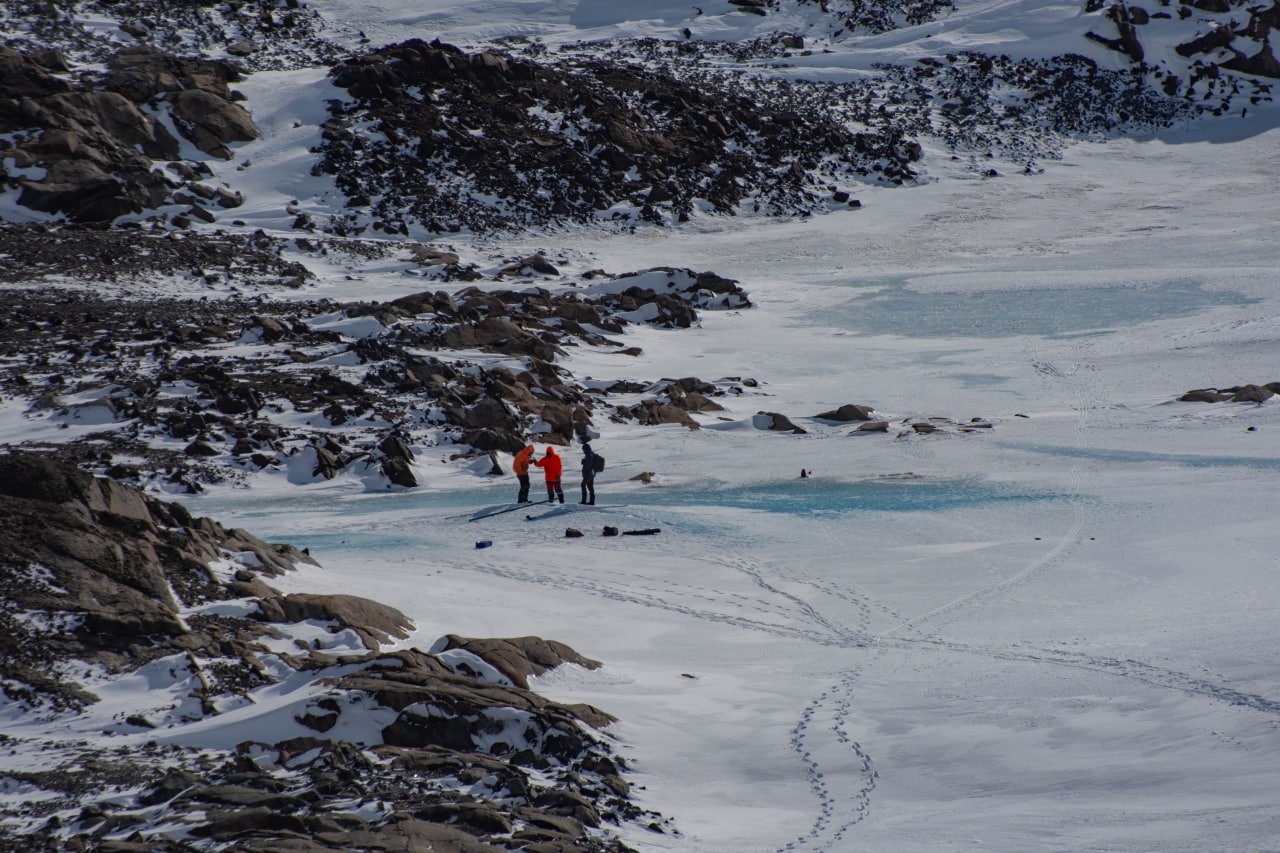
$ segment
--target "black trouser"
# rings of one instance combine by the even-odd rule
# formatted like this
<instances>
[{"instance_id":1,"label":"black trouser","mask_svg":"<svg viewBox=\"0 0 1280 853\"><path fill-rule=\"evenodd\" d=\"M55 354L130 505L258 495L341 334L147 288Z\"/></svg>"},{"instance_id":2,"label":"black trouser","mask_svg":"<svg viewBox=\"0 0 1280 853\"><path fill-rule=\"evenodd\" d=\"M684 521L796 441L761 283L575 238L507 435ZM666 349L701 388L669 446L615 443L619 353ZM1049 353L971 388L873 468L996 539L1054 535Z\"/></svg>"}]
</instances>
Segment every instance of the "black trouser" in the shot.
<instances>
[{"instance_id":1,"label":"black trouser","mask_svg":"<svg viewBox=\"0 0 1280 853\"><path fill-rule=\"evenodd\" d=\"M529 501L530 478L528 473L517 474L519 485L519 492L517 502L522 503Z\"/></svg>"},{"instance_id":2,"label":"black trouser","mask_svg":"<svg viewBox=\"0 0 1280 853\"><path fill-rule=\"evenodd\" d=\"M583 476L581 483L582 503L595 504L594 473L590 473Z\"/></svg>"},{"instance_id":3,"label":"black trouser","mask_svg":"<svg viewBox=\"0 0 1280 853\"><path fill-rule=\"evenodd\" d=\"M546 482L548 497L548 502L553 502L558 495L559 503L564 503L564 496L560 479L548 480Z\"/></svg>"}]
</instances>

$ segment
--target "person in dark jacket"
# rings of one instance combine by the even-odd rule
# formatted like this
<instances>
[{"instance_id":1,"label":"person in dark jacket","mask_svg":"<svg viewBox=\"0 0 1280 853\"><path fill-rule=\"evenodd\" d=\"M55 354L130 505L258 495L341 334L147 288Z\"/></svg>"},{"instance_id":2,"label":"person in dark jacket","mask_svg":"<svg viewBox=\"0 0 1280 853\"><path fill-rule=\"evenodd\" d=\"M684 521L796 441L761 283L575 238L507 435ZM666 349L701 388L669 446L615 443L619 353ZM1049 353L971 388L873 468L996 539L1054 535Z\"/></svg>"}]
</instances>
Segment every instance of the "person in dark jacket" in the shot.
<instances>
[{"instance_id":1,"label":"person in dark jacket","mask_svg":"<svg viewBox=\"0 0 1280 853\"><path fill-rule=\"evenodd\" d=\"M583 455L581 466L581 504L595 505L595 492L594 483L596 455L589 442L582 445Z\"/></svg>"},{"instance_id":2,"label":"person in dark jacket","mask_svg":"<svg viewBox=\"0 0 1280 853\"><path fill-rule=\"evenodd\" d=\"M564 504L564 496L561 483L562 471L562 459L557 455L552 447L547 447L543 458L536 460L533 464L543 469L548 495L548 502L553 502L557 496L560 504Z\"/></svg>"}]
</instances>

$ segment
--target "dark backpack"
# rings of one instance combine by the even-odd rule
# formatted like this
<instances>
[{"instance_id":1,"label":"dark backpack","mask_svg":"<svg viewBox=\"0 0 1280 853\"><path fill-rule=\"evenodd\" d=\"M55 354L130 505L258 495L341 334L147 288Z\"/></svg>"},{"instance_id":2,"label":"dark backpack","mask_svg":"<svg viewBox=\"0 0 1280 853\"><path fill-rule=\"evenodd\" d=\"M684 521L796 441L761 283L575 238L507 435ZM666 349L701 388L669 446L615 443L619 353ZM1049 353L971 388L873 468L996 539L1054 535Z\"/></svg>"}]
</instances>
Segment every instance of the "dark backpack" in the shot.
<instances>
[{"instance_id":1,"label":"dark backpack","mask_svg":"<svg viewBox=\"0 0 1280 853\"><path fill-rule=\"evenodd\" d=\"M592 469L594 473L599 473L603 471L605 467L605 461L604 457L595 453L592 465Z\"/></svg>"}]
</instances>

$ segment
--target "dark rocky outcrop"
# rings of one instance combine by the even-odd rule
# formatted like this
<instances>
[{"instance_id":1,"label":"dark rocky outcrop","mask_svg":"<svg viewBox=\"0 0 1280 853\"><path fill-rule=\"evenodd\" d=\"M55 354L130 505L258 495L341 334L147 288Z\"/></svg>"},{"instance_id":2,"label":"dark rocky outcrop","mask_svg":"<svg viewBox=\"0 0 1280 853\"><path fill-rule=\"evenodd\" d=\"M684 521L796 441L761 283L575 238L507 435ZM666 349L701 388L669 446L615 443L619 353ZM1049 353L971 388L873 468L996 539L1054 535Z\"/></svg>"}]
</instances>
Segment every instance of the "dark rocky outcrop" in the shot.
<instances>
[{"instance_id":1,"label":"dark rocky outcrop","mask_svg":"<svg viewBox=\"0 0 1280 853\"><path fill-rule=\"evenodd\" d=\"M758 421L764 424L763 428L774 431L789 432L795 434L807 434L806 430L792 422L786 415L774 412L760 412L757 416Z\"/></svg>"},{"instance_id":2,"label":"dark rocky outcrop","mask_svg":"<svg viewBox=\"0 0 1280 853\"><path fill-rule=\"evenodd\" d=\"M1260 404L1280 394L1280 382L1261 384L1249 384L1217 388L1194 389L1178 397L1178 401L1215 403L1224 402L1247 402Z\"/></svg>"},{"instance_id":3,"label":"dark rocky outcrop","mask_svg":"<svg viewBox=\"0 0 1280 853\"><path fill-rule=\"evenodd\" d=\"M528 690L528 678L560 665L600 666L563 644L534 637L486 640L449 635L436 644L454 663L413 648L379 650L409 636L411 622L396 609L352 595L279 594L265 582L311 558L288 546L272 545L115 482L36 453L0 454L0 673L8 702L47 716L73 718L98 698L67 675L98 667L98 683L151 666L135 713L121 713L114 724L120 731L166 728L168 746L151 743L127 751L46 737L39 745L44 771L6 771L7 780L39 795L0 804L0 827L31 850L174 851L173 833L217 843L218 850L530 850L619 853L628 849L603 826L659 818L632 805L623 762L599 733L614 717L587 704L558 704ZM182 748L181 726L231 708L252 708L256 691L277 683L291 670L291 680L310 678L294 715L296 736L276 742L245 741L232 750ZM293 653L278 651L294 624L305 622L361 637L364 651L344 640L292 642ZM326 734L367 730L371 708L390 719L362 746ZM487 680L456 656L465 651L503 673L504 683ZM174 706L155 703L151 690L187 697ZM352 805L377 799L380 818ZM21 738L6 737L7 749L27 749ZM257 602L256 618L233 601Z\"/></svg>"},{"instance_id":4,"label":"dark rocky outcrop","mask_svg":"<svg viewBox=\"0 0 1280 853\"><path fill-rule=\"evenodd\" d=\"M377 473L392 487L419 487L426 471L416 454L423 428L446 430L458 456L518 451L536 430L542 442L566 446L590 429L603 397L638 387L659 395L636 405L610 408L611 416L648 423L680 423L697 428L691 414L719 410L714 398L746 386L687 378L590 391L554 364L570 346L594 346L614 352L620 344L608 337L637 322L675 329L696 323L701 311L750 306L738 283L710 272L657 268L621 276L593 273L580 286L517 291L469 286L455 293L427 289L386 303L163 299L129 302L64 289L0 292L0 305L13 321L0 327L0 351L12 356L0 369L0 387L52 418L103 424L103 431L83 446L104 474L115 452L137 459L112 475L147 483L161 476L193 492L204 482L242 477L265 468L289 469L294 480ZM121 231L66 227L0 226L0 250L20 261L22 281L46 275L136 279L181 268L269 288L305 276L305 268L288 258L290 247L259 234L247 237L159 234L129 237ZM305 318L318 315L369 318L379 324L375 332L350 336L309 326ZM454 349L477 350L519 359L521 367L481 366L449 354ZM67 406L59 396L69 381L103 388L100 398ZM235 341L257 348L252 357L211 353L208 346ZM333 370L318 355L338 352L354 358L358 372ZM313 414L310 428L281 423L284 411ZM177 382L194 389L190 397L161 393L166 384ZM416 409L431 405L431 423L424 425ZM180 440L180 453L156 446Z\"/></svg>"},{"instance_id":5,"label":"dark rocky outcrop","mask_svg":"<svg viewBox=\"0 0 1280 853\"><path fill-rule=\"evenodd\" d=\"M0 454L0 566L8 610L1 635L0 671L10 683L30 685L31 702L78 707L90 698L75 682L61 679L48 661L73 659L97 663L115 671L136 667L159 654L166 643L181 642L185 648L195 648L209 641L187 627L179 616L179 606L235 596L213 576L207 564L225 553L254 553L259 572L270 577L311 558L287 546L272 546L243 531L225 529L209 519L193 519L180 505L163 503L133 489L35 454ZM38 611L69 629L51 639L26 621L11 619L14 611Z\"/></svg>"},{"instance_id":6,"label":"dark rocky outcrop","mask_svg":"<svg viewBox=\"0 0 1280 853\"><path fill-rule=\"evenodd\" d=\"M564 644L535 637L528 637L501 639L486 639L466 638L450 634L437 646L436 652L459 648L468 651L483 659L502 673L516 686L528 688L528 677L539 675L564 663L572 663L588 669L595 669L601 666L599 662L585 658Z\"/></svg>"},{"instance_id":7,"label":"dark rocky outcrop","mask_svg":"<svg viewBox=\"0 0 1280 853\"><path fill-rule=\"evenodd\" d=\"M334 84L350 93L352 101L334 105L325 127L320 170L333 175L355 206L368 212L335 218L330 229L364 228L403 233L409 221L437 231L516 229L562 221L612 220L661 222L687 219L700 202L728 215L747 203L780 214L806 213L826 197L809 173L821 161L849 163L866 174L897 182L909 179L915 150L889 135L855 133L820 114L802 115L758 103L726 87L682 81L661 72L611 62L579 60L568 66L492 52L467 53L449 44L414 39L351 58L332 69ZM536 255L517 259L503 273L555 275L555 266ZM414 151L393 141L419 139ZM564 117L556 123L538 117L545 112Z\"/></svg>"},{"instance_id":8,"label":"dark rocky outcrop","mask_svg":"<svg viewBox=\"0 0 1280 853\"><path fill-rule=\"evenodd\" d=\"M942 435L984 433L994 429L994 424L984 418L976 417L965 420L956 420L946 417L937 416L925 418L908 418L902 422L903 428L897 434L898 439L914 435ZM866 431L887 432L888 422L862 424L858 431Z\"/></svg>"},{"instance_id":9,"label":"dark rocky outcrop","mask_svg":"<svg viewBox=\"0 0 1280 853\"><path fill-rule=\"evenodd\" d=\"M81 75L71 81L49 73L34 56L0 46L0 133L22 132L3 154L25 168L45 168L42 178L20 178L18 203L45 213L60 214L74 222L105 222L198 195L206 189L199 181L203 163L173 163L169 174L157 167L157 161L177 161L181 155L178 140L155 114L158 102L168 103L176 131L210 156L230 159L229 144L256 139L258 132L247 112L233 101L228 83L238 79L238 69L226 62L179 57L142 46L124 49L107 60L107 70L99 77Z\"/></svg>"},{"instance_id":10,"label":"dark rocky outcrop","mask_svg":"<svg viewBox=\"0 0 1280 853\"><path fill-rule=\"evenodd\" d=\"M845 404L836 409L815 415L816 419L841 422L860 421L869 421L874 410L871 406L852 404Z\"/></svg>"}]
</instances>

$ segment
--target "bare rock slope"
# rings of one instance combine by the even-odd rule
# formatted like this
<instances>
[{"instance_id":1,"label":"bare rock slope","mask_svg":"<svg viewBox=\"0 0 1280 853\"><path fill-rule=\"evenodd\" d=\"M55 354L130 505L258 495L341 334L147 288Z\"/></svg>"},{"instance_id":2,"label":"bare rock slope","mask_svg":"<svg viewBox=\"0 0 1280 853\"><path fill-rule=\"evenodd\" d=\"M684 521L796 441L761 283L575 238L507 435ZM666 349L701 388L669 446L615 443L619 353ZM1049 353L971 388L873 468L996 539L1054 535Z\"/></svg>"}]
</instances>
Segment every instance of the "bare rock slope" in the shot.
<instances>
[{"instance_id":1,"label":"bare rock slope","mask_svg":"<svg viewBox=\"0 0 1280 853\"><path fill-rule=\"evenodd\" d=\"M268 543L132 489L33 453L0 455L0 680L5 714L23 717L24 725L3 737L0 784L28 793L0 808L0 850L258 851L293 850L620 851L626 849L606 827L626 821L662 822L633 805L623 762L600 733L613 719L593 706L555 704L528 689L528 677L559 665L600 666L562 644L530 637L495 640L443 637L432 652L401 646L414 627L399 610L354 595L283 594L269 585L311 558L288 546ZM241 740L233 749L184 748L185 726L232 714ZM286 720L255 721L259 696L288 680L295 699ZM328 626L328 638L299 639L318 625ZM96 710L106 694L113 696L110 712ZM135 684L121 701L120 686Z\"/></svg>"}]
</instances>

